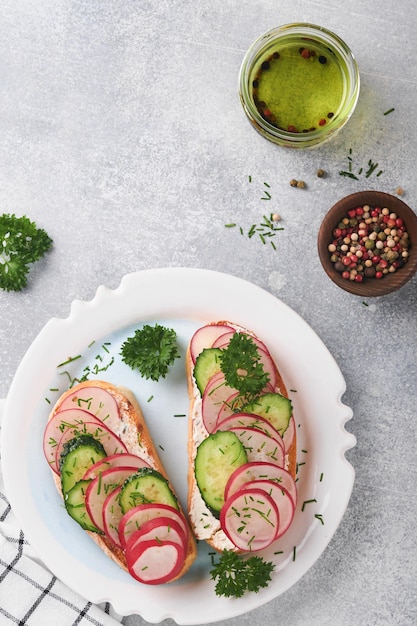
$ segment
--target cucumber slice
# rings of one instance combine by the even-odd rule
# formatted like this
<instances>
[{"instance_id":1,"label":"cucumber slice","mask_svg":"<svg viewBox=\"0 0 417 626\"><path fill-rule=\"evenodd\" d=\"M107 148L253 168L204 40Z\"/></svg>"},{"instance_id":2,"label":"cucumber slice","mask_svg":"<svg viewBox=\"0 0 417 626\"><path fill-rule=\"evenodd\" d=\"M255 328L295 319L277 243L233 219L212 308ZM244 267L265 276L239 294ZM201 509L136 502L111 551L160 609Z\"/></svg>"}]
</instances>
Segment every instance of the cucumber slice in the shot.
<instances>
[{"instance_id":1,"label":"cucumber slice","mask_svg":"<svg viewBox=\"0 0 417 626\"><path fill-rule=\"evenodd\" d=\"M89 467L98 461L106 457L106 453L101 443L89 435L81 435L68 441L64 445L59 464L60 469L62 490L64 495L79 481L81 480Z\"/></svg>"},{"instance_id":2,"label":"cucumber slice","mask_svg":"<svg viewBox=\"0 0 417 626\"><path fill-rule=\"evenodd\" d=\"M293 410L291 401L287 398L277 393L268 393L261 396L242 407L241 412L254 414L266 418L282 436L288 427Z\"/></svg>"},{"instance_id":3,"label":"cucumber slice","mask_svg":"<svg viewBox=\"0 0 417 626\"><path fill-rule=\"evenodd\" d=\"M199 354L196 360L194 368L194 376L196 383L201 395L202 395L209 379L217 373L221 371L220 361L219 357L222 353L221 348L206 348Z\"/></svg>"},{"instance_id":4,"label":"cucumber slice","mask_svg":"<svg viewBox=\"0 0 417 626\"><path fill-rule=\"evenodd\" d=\"M93 532L101 533L101 531L95 526L90 517L85 505L85 495L87 488L91 481L92 480L80 480L67 492L65 493L64 498L65 506L68 513L83 529Z\"/></svg>"},{"instance_id":5,"label":"cucumber slice","mask_svg":"<svg viewBox=\"0 0 417 626\"><path fill-rule=\"evenodd\" d=\"M119 500L121 508L124 513L139 505L152 503L165 504L177 509L179 508L177 500L170 488L167 480L158 472L150 468L142 468L124 481Z\"/></svg>"},{"instance_id":6,"label":"cucumber slice","mask_svg":"<svg viewBox=\"0 0 417 626\"><path fill-rule=\"evenodd\" d=\"M235 433L228 431L219 431L205 438L198 447L195 462L195 474L197 485L204 500L214 515L218 516L221 509L224 503L224 490L230 476L235 470L247 462L247 455L243 445Z\"/></svg>"}]
</instances>

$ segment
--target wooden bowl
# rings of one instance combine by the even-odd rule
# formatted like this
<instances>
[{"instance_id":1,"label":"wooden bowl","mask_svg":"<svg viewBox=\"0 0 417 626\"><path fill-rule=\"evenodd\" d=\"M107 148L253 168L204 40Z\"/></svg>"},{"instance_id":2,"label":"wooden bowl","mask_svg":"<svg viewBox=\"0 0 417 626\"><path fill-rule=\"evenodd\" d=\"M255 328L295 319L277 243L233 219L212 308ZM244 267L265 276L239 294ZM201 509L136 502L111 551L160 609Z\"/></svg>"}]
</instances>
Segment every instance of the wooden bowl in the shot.
<instances>
[{"instance_id":1,"label":"wooden bowl","mask_svg":"<svg viewBox=\"0 0 417 626\"><path fill-rule=\"evenodd\" d=\"M362 191L344 197L333 206L326 215L319 230L318 241L318 252L323 268L332 281L343 289L353 294L364 297L374 297L386 295L402 287L415 273L417 269L417 215L400 199L387 193L376 191ZM358 282L343 278L331 262L328 246L334 238L332 233L338 224L347 214L349 210L364 205L372 207L388 208L404 221L406 230L409 235L409 255L408 260L402 268L398 268L396 272L387 274L382 278L364 278L362 282Z\"/></svg>"}]
</instances>

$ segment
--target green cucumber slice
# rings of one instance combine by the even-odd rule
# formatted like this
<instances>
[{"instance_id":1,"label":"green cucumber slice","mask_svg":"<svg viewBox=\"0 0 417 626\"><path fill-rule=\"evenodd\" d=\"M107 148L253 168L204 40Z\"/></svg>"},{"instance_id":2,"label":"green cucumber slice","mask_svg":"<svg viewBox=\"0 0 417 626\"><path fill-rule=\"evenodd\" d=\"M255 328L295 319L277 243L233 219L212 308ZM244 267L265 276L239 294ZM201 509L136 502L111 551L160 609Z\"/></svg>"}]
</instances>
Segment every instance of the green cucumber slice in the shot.
<instances>
[{"instance_id":1,"label":"green cucumber slice","mask_svg":"<svg viewBox=\"0 0 417 626\"><path fill-rule=\"evenodd\" d=\"M93 464L107 456L102 444L90 435L80 435L68 441L64 445L59 464L62 490L64 495L79 481L81 480L89 467Z\"/></svg>"},{"instance_id":2,"label":"green cucumber slice","mask_svg":"<svg viewBox=\"0 0 417 626\"><path fill-rule=\"evenodd\" d=\"M287 398L278 393L267 393L250 402L241 408L241 412L254 414L262 417L268 420L272 425L282 436L288 427L293 410L291 401Z\"/></svg>"},{"instance_id":3,"label":"green cucumber slice","mask_svg":"<svg viewBox=\"0 0 417 626\"><path fill-rule=\"evenodd\" d=\"M85 495L87 488L91 481L92 480L80 480L68 491L64 494L64 501L67 512L82 528L88 531L102 533L93 523L89 515L85 505Z\"/></svg>"},{"instance_id":4,"label":"green cucumber slice","mask_svg":"<svg viewBox=\"0 0 417 626\"><path fill-rule=\"evenodd\" d=\"M218 348L206 348L199 354L196 360L194 368L194 376L196 383L202 397L205 388L209 379L217 373L221 371L220 361L219 357L222 353L222 350Z\"/></svg>"},{"instance_id":5,"label":"green cucumber slice","mask_svg":"<svg viewBox=\"0 0 417 626\"><path fill-rule=\"evenodd\" d=\"M200 443L197 449L195 461L195 474L197 485L204 500L214 515L218 516L221 509L224 503L224 491L228 480L233 471L247 462L247 455L243 445L235 433L228 431L219 431L210 435Z\"/></svg>"},{"instance_id":6,"label":"green cucumber slice","mask_svg":"<svg viewBox=\"0 0 417 626\"><path fill-rule=\"evenodd\" d=\"M153 469L147 467L140 469L126 480L123 484L120 494L119 500L121 508L124 513L139 505L152 503L165 504L177 509L179 508L177 499L170 489L168 482L160 473Z\"/></svg>"}]
</instances>

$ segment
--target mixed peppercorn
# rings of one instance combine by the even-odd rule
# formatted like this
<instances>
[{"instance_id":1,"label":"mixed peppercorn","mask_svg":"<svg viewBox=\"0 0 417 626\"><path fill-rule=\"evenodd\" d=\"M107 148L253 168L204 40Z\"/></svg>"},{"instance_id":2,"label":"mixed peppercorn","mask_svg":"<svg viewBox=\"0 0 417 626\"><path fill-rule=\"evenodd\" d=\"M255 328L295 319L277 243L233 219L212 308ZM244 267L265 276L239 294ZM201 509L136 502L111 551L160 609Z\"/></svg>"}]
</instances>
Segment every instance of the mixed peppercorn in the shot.
<instances>
[{"instance_id":1,"label":"mixed peppercorn","mask_svg":"<svg viewBox=\"0 0 417 626\"><path fill-rule=\"evenodd\" d=\"M403 220L387 208L373 207L366 205L349 210L333 231L333 240L328 247L334 267L344 279L360 282L365 278L372 278L381 279L386 275L395 272L407 262L409 254L409 237Z\"/></svg>"}]
</instances>

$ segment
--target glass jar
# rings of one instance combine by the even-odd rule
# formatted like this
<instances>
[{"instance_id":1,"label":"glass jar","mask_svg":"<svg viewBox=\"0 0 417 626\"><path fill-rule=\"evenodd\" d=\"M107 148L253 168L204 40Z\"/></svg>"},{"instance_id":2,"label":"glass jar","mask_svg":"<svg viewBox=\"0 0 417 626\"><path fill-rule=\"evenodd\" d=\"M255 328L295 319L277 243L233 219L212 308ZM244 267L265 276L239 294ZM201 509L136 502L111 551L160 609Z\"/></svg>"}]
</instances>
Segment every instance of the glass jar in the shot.
<instances>
[{"instance_id":1,"label":"glass jar","mask_svg":"<svg viewBox=\"0 0 417 626\"><path fill-rule=\"evenodd\" d=\"M360 77L356 61L350 49L337 35L322 27L306 23L294 23L275 28L257 39L248 50L241 66L239 78L239 90L242 106L253 127L270 141L282 146L300 148L315 146L329 139L346 124L355 109L360 89Z\"/></svg>"}]
</instances>

